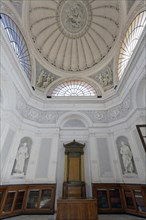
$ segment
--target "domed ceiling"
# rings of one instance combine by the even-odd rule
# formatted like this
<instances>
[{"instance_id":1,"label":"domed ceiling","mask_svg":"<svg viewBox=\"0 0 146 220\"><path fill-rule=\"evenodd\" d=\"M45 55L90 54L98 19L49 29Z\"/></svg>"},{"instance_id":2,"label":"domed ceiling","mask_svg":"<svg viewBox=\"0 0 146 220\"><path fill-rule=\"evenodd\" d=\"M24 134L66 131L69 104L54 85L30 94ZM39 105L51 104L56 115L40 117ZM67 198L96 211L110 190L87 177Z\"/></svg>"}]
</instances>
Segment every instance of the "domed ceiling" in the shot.
<instances>
[{"instance_id":1,"label":"domed ceiling","mask_svg":"<svg viewBox=\"0 0 146 220\"><path fill-rule=\"evenodd\" d=\"M30 35L33 41L34 46L46 62L57 70L61 70L61 72L78 73L87 70L89 70L104 59L114 46L117 37L119 33L119 26L120 20L119 11L119 0L113 0L78 0L29 0L29 14L28 19L29 23Z\"/></svg>"}]
</instances>

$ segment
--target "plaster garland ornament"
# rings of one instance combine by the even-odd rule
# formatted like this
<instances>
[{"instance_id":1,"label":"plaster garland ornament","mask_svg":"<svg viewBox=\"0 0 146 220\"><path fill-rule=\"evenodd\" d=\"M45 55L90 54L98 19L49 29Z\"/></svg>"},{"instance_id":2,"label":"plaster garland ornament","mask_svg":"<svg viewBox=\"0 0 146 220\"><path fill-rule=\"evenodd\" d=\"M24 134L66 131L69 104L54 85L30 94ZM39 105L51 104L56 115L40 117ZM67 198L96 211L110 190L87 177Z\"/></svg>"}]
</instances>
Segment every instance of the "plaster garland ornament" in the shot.
<instances>
[{"instance_id":1,"label":"plaster garland ornament","mask_svg":"<svg viewBox=\"0 0 146 220\"><path fill-rule=\"evenodd\" d=\"M57 119L61 115L58 115L55 111L55 113L51 111L46 111L40 110L27 104L23 97L18 92L17 90L17 103L16 108L18 112L19 112L21 116L29 120L34 121L40 123L45 123L43 124L50 123L56 123Z\"/></svg>"},{"instance_id":2,"label":"plaster garland ornament","mask_svg":"<svg viewBox=\"0 0 146 220\"><path fill-rule=\"evenodd\" d=\"M43 124L56 124L56 123L59 118L60 117L67 112L69 112L65 110L63 111L57 111L41 110L31 106L27 104L23 97L17 91L17 104L16 108L22 117L23 117L29 120L37 122ZM101 122L102 123L112 122L120 119L125 117L131 110L132 109L131 94L129 93L122 103L107 110L103 110L95 111L97 110L77 111L83 113L86 115L95 123Z\"/></svg>"}]
</instances>

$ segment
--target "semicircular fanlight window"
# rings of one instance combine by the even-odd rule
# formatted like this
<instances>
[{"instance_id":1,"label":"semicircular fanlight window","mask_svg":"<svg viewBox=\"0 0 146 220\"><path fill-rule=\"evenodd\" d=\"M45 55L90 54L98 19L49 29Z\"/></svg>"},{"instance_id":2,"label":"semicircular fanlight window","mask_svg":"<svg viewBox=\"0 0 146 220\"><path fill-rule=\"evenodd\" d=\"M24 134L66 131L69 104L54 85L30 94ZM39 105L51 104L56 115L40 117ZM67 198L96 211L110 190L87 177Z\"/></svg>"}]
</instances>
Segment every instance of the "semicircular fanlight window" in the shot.
<instances>
[{"instance_id":1,"label":"semicircular fanlight window","mask_svg":"<svg viewBox=\"0 0 146 220\"><path fill-rule=\"evenodd\" d=\"M145 27L146 23L146 11L144 11L142 12L135 17L137 18L134 19L129 27L121 46L118 63L118 75L119 79L121 78L128 63L138 42L139 39Z\"/></svg>"},{"instance_id":2,"label":"semicircular fanlight window","mask_svg":"<svg viewBox=\"0 0 146 220\"><path fill-rule=\"evenodd\" d=\"M30 79L31 75L31 66L30 57L26 43L23 36L22 35L19 29L15 23L10 17L5 14L1 13L0 16L0 22L2 25L10 41L11 45L15 52L17 57L25 72L28 78Z\"/></svg>"},{"instance_id":3,"label":"semicircular fanlight window","mask_svg":"<svg viewBox=\"0 0 146 220\"><path fill-rule=\"evenodd\" d=\"M94 88L92 86L85 82L80 80L69 80L71 81L67 81L61 84L56 87L52 94L52 96L96 96L96 92Z\"/></svg>"}]
</instances>

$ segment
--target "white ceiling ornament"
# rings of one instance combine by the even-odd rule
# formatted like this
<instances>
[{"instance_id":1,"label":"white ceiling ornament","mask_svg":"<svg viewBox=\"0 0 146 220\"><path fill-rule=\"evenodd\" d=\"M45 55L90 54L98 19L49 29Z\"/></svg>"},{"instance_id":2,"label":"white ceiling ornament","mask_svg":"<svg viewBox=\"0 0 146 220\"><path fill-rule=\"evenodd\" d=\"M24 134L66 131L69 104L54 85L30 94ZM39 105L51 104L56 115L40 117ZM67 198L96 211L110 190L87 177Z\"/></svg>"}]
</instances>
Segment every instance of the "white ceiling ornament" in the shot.
<instances>
[{"instance_id":1,"label":"white ceiling ornament","mask_svg":"<svg viewBox=\"0 0 146 220\"><path fill-rule=\"evenodd\" d=\"M43 90L46 90L48 86L57 79L60 77L56 75L49 71L45 68L37 61L36 62L36 73L34 85L35 87L36 88L43 92L45 91Z\"/></svg>"},{"instance_id":2,"label":"white ceiling ornament","mask_svg":"<svg viewBox=\"0 0 146 220\"><path fill-rule=\"evenodd\" d=\"M118 0L102 0L104 1L95 0L91 1L87 0L67 0L53 1L45 0L39 1L35 0L31 0L29 6L29 24L30 34L33 41L34 45L37 50L47 62L56 68L62 71L70 71L71 73L88 69L90 69L97 64L104 58L114 45L119 32L119 5Z\"/></svg>"},{"instance_id":3,"label":"white ceiling ornament","mask_svg":"<svg viewBox=\"0 0 146 220\"><path fill-rule=\"evenodd\" d=\"M109 89L113 88L114 84L113 66L113 59L107 66L97 73L91 76L90 77L94 79L103 89L105 91L109 90Z\"/></svg>"}]
</instances>

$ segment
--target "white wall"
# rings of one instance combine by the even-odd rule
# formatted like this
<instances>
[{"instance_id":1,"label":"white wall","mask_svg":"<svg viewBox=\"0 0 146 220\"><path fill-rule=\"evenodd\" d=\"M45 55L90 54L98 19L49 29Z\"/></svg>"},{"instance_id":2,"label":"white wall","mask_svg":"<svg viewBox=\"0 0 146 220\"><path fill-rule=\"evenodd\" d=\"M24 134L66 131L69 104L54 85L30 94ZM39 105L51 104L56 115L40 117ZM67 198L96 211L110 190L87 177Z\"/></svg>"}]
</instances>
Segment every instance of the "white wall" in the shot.
<instances>
[{"instance_id":1,"label":"white wall","mask_svg":"<svg viewBox=\"0 0 146 220\"><path fill-rule=\"evenodd\" d=\"M5 39L2 39L2 51L4 59L1 61L2 71L2 76L1 91L2 95L1 108L1 146L0 150L1 156L1 184L30 183L57 183L57 197L62 196L62 188L64 168L64 151L63 144L70 142L74 139L79 142L86 144L85 149L85 176L87 196L92 196L91 183L95 182L136 183L145 183L146 179L145 164L146 166L146 159L144 150L136 130L136 124L146 124L145 119L146 114L145 109L145 72L144 53L137 54L133 62L136 62L127 73L132 79L120 82L118 87L116 95L103 103L99 102L92 103L88 102L84 105L80 103L75 104L70 102L64 105L63 103L57 104L50 101L35 97L28 81L24 80L22 71L15 58L13 59L12 52ZM31 149L27 169L25 175L13 175L12 172L20 142L25 137L29 137L32 141ZM136 170L136 173L124 175L122 171L122 166L116 140L120 137L126 137L131 149ZM72 126L71 121L76 119L76 127ZM139 49L145 51L142 42ZM36 119L38 114L41 120Z\"/></svg>"}]
</instances>

